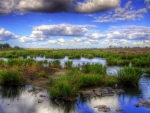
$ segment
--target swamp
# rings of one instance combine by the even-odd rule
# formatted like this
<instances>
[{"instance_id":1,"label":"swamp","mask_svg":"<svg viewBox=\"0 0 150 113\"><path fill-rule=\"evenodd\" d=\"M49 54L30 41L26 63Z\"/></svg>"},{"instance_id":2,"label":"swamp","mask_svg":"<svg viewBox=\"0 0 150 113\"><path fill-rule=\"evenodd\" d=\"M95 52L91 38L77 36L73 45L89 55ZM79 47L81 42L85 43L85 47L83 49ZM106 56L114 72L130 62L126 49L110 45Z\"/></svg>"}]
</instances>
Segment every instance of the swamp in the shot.
<instances>
[{"instance_id":1,"label":"swamp","mask_svg":"<svg viewBox=\"0 0 150 113\"><path fill-rule=\"evenodd\" d=\"M125 49L82 49L74 50L76 49L67 50L69 49L64 50L60 49L54 50L31 50L25 49L13 50L6 50L0 51L0 113L11 113L9 112L18 113L22 112L25 113L83 113L104 113L102 112L114 113L118 112L125 113L133 113L133 111L136 113L144 113L150 112L150 77L149 73L150 67L150 48L131 48Z\"/></svg>"}]
</instances>

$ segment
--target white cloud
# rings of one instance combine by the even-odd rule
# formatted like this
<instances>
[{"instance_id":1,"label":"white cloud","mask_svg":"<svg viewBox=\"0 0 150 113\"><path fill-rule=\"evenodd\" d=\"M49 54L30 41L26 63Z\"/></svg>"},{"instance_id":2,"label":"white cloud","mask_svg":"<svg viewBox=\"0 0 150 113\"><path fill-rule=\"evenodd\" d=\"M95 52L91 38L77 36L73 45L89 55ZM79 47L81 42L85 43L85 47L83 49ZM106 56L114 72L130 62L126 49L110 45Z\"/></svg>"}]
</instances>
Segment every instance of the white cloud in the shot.
<instances>
[{"instance_id":1,"label":"white cloud","mask_svg":"<svg viewBox=\"0 0 150 113\"><path fill-rule=\"evenodd\" d=\"M136 40L150 40L150 27L140 26L122 26L118 27L113 27L108 30L106 36L107 34L107 38L112 39L121 39Z\"/></svg>"},{"instance_id":2,"label":"white cloud","mask_svg":"<svg viewBox=\"0 0 150 113\"><path fill-rule=\"evenodd\" d=\"M89 30L89 29L94 27L96 26L90 25L79 25L63 24L59 24L57 25L44 25L33 27L33 30L31 35L29 36L24 36L19 39L20 42L36 41L41 40L45 40L51 38L55 36L80 36L78 37L86 35L84 34L90 31ZM64 41L61 39L57 41L62 42Z\"/></svg>"},{"instance_id":3,"label":"white cloud","mask_svg":"<svg viewBox=\"0 0 150 113\"><path fill-rule=\"evenodd\" d=\"M56 44L58 42L55 40L49 40L48 43L51 44Z\"/></svg>"},{"instance_id":4,"label":"white cloud","mask_svg":"<svg viewBox=\"0 0 150 113\"><path fill-rule=\"evenodd\" d=\"M20 37L16 35L9 31L7 31L3 28L1 28L0 31L0 41L7 41L7 40L19 38Z\"/></svg>"},{"instance_id":5,"label":"white cloud","mask_svg":"<svg viewBox=\"0 0 150 113\"><path fill-rule=\"evenodd\" d=\"M16 4L18 4L20 0L0 0L0 14L7 14L12 12L13 11L14 11Z\"/></svg>"},{"instance_id":6,"label":"white cloud","mask_svg":"<svg viewBox=\"0 0 150 113\"><path fill-rule=\"evenodd\" d=\"M41 31L44 35L57 36L82 36L89 31L89 28L95 27L91 25L79 25L63 24L59 24L57 25L44 25L36 27L34 27L34 31Z\"/></svg>"},{"instance_id":7,"label":"white cloud","mask_svg":"<svg viewBox=\"0 0 150 113\"><path fill-rule=\"evenodd\" d=\"M144 18L143 14L144 15L146 12L147 14L147 10L148 9L144 8L137 10L133 10L133 7L131 5L132 2L130 1L128 2L127 2L125 6L123 7L125 8L121 8L120 6L114 9L112 14L105 15L99 16L101 17L96 17L94 21L92 22L98 22L105 23L110 22L125 21L129 21L138 20Z\"/></svg>"},{"instance_id":8,"label":"white cloud","mask_svg":"<svg viewBox=\"0 0 150 113\"><path fill-rule=\"evenodd\" d=\"M75 9L76 12L83 13L92 13L104 11L111 9L117 6L118 5L119 5L120 0L87 0L84 2L77 2L77 7Z\"/></svg>"},{"instance_id":9,"label":"white cloud","mask_svg":"<svg viewBox=\"0 0 150 113\"><path fill-rule=\"evenodd\" d=\"M145 0L146 6L147 4L147 9L149 9L150 11L150 0Z\"/></svg>"},{"instance_id":10,"label":"white cloud","mask_svg":"<svg viewBox=\"0 0 150 113\"><path fill-rule=\"evenodd\" d=\"M106 37L106 35L104 34L97 33L93 33L91 34L87 34L86 37L92 39L101 39Z\"/></svg>"},{"instance_id":11,"label":"white cloud","mask_svg":"<svg viewBox=\"0 0 150 113\"><path fill-rule=\"evenodd\" d=\"M65 39L61 38L57 40L59 43L65 43L66 42Z\"/></svg>"}]
</instances>

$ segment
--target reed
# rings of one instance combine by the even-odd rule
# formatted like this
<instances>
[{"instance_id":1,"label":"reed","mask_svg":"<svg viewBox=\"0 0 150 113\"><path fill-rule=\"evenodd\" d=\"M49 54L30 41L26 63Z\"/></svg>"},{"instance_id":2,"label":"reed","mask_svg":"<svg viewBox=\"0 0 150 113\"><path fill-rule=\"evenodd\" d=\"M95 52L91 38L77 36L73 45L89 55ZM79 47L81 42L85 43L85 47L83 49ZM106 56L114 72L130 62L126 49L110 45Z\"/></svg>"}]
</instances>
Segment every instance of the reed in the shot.
<instances>
[{"instance_id":1,"label":"reed","mask_svg":"<svg viewBox=\"0 0 150 113\"><path fill-rule=\"evenodd\" d=\"M128 85L133 86L137 86L138 84L139 78L140 80L142 73L143 75L143 72L141 68L133 67L125 67L122 69L118 70L116 74L118 82L120 82L118 83L125 86Z\"/></svg>"},{"instance_id":2,"label":"reed","mask_svg":"<svg viewBox=\"0 0 150 113\"><path fill-rule=\"evenodd\" d=\"M68 61L66 62L65 63L65 67L66 69L70 69L74 66L72 64L74 63L72 61Z\"/></svg>"},{"instance_id":3,"label":"reed","mask_svg":"<svg viewBox=\"0 0 150 113\"><path fill-rule=\"evenodd\" d=\"M26 81L24 76L20 73L12 70L2 70L4 71L0 71L0 78L1 84L8 85L8 86L15 85L24 85Z\"/></svg>"}]
</instances>

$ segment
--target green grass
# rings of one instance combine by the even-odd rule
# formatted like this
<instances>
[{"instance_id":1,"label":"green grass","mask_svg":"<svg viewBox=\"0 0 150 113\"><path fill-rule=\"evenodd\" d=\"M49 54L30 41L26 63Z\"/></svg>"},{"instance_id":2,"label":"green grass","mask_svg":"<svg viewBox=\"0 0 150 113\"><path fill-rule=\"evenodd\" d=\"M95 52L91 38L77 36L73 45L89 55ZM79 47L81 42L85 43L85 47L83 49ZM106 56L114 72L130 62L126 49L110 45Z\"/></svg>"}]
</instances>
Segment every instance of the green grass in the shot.
<instances>
[{"instance_id":1,"label":"green grass","mask_svg":"<svg viewBox=\"0 0 150 113\"><path fill-rule=\"evenodd\" d=\"M24 85L26 81L24 77L21 73L10 70L2 70L4 71L0 71L0 83L6 85L10 86L13 85Z\"/></svg>"},{"instance_id":2,"label":"green grass","mask_svg":"<svg viewBox=\"0 0 150 113\"><path fill-rule=\"evenodd\" d=\"M142 73L143 75L143 72L141 68L133 67L125 67L122 69L118 70L117 74L116 74L118 81L120 85L124 85L127 86L125 85L133 86L137 86L138 84L139 78L140 80Z\"/></svg>"},{"instance_id":3,"label":"green grass","mask_svg":"<svg viewBox=\"0 0 150 113\"><path fill-rule=\"evenodd\" d=\"M74 66L72 64L74 63L72 61L68 61L66 62L65 63L65 67L66 69L70 69Z\"/></svg>"},{"instance_id":4,"label":"green grass","mask_svg":"<svg viewBox=\"0 0 150 113\"><path fill-rule=\"evenodd\" d=\"M52 83L49 93L50 91L50 93L51 98L74 98L79 90L83 88L98 86L110 86L116 83L117 81L116 77L108 76L104 76L101 74L92 74L90 73L88 74L78 70L77 68L72 68L67 74L56 80L52 82Z\"/></svg>"},{"instance_id":5,"label":"green grass","mask_svg":"<svg viewBox=\"0 0 150 113\"><path fill-rule=\"evenodd\" d=\"M147 68L143 71L147 74L150 74L150 68Z\"/></svg>"},{"instance_id":6,"label":"green grass","mask_svg":"<svg viewBox=\"0 0 150 113\"><path fill-rule=\"evenodd\" d=\"M102 65L102 64L97 63L93 64L87 63L86 64L82 64L81 68L82 66L82 72L85 73L99 74L106 75L106 71L107 67Z\"/></svg>"}]
</instances>

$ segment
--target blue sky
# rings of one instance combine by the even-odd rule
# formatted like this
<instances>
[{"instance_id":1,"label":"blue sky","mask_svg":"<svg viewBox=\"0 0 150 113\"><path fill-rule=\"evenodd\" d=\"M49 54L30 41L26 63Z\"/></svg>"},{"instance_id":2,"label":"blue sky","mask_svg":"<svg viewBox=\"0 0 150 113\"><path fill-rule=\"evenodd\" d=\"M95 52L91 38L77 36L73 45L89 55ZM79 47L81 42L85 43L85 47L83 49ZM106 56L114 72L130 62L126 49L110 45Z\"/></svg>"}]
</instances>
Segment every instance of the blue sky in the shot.
<instances>
[{"instance_id":1,"label":"blue sky","mask_svg":"<svg viewBox=\"0 0 150 113\"><path fill-rule=\"evenodd\" d=\"M13 46L18 46L26 48L96 48L106 48L110 46L123 47L143 47L150 46L150 0L0 0L0 43L8 43Z\"/></svg>"}]
</instances>

